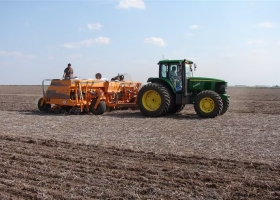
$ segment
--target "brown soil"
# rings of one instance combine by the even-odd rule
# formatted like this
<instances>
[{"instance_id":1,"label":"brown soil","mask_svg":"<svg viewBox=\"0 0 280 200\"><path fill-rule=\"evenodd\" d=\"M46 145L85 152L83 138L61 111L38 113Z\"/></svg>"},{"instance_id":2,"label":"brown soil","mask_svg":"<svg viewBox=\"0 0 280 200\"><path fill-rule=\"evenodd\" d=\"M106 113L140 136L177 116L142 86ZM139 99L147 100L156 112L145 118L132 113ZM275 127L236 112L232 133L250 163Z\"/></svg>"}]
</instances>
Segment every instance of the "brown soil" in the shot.
<instances>
[{"instance_id":1,"label":"brown soil","mask_svg":"<svg viewBox=\"0 0 280 200\"><path fill-rule=\"evenodd\" d=\"M280 107L280 89L229 88L229 93L231 97L230 109L225 115L212 119L200 119L194 112L192 106L187 106L180 114L159 118L145 118L137 111L112 111L101 116L87 115L52 115L40 113L37 109L37 102L41 95L41 86L0 86L0 199L280 199L280 127L279 123Z\"/></svg>"}]
</instances>

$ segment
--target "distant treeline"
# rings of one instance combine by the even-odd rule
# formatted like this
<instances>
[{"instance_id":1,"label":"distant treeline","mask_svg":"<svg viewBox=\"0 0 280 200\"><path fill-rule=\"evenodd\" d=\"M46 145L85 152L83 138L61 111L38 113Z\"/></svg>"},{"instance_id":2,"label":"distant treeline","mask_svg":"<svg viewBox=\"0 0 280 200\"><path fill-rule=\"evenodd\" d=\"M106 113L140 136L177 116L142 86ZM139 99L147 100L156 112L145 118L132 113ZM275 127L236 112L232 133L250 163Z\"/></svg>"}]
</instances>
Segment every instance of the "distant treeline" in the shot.
<instances>
[{"instance_id":1,"label":"distant treeline","mask_svg":"<svg viewBox=\"0 0 280 200\"><path fill-rule=\"evenodd\" d=\"M252 86L240 85L236 85L234 86L228 86L231 87L246 88L250 88L248 87L253 88L280 88L280 86L277 85L273 86Z\"/></svg>"}]
</instances>

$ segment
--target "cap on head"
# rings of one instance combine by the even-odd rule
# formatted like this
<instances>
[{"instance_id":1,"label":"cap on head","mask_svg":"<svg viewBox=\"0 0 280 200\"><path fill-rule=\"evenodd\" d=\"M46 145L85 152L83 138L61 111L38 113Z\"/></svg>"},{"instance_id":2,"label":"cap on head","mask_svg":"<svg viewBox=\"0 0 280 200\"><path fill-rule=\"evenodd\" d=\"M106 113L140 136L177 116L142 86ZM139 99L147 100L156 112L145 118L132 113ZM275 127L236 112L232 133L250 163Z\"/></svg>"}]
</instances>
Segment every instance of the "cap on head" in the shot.
<instances>
[{"instance_id":1,"label":"cap on head","mask_svg":"<svg viewBox=\"0 0 280 200\"><path fill-rule=\"evenodd\" d=\"M71 66L70 62L68 65L69 66Z\"/></svg>"}]
</instances>

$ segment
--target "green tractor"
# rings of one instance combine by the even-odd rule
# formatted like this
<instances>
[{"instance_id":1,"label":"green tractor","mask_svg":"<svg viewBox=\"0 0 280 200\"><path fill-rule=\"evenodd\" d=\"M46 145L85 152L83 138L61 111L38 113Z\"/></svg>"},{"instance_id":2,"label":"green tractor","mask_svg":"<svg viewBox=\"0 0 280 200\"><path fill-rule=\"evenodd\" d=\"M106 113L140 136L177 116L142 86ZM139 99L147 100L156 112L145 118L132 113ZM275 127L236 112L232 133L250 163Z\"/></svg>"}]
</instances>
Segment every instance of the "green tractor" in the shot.
<instances>
[{"instance_id":1,"label":"green tractor","mask_svg":"<svg viewBox=\"0 0 280 200\"><path fill-rule=\"evenodd\" d=\"M199 116L203 118L212 118L225 114L229 107L229 100L230 96L226 94L227 88L227 82L219 79L198 77L193 77L193 72L196 68L196 66L191 60L182 59L184 60L163 60L159 61L159 77L152 77L147 80L148 84L144 85L140 90L137 96L137 104L142 114L148 117L159 117L168 114L172 114L180 112L184 108L186 104L194 104L194 109Z\"/></svg>"}]
</instances>

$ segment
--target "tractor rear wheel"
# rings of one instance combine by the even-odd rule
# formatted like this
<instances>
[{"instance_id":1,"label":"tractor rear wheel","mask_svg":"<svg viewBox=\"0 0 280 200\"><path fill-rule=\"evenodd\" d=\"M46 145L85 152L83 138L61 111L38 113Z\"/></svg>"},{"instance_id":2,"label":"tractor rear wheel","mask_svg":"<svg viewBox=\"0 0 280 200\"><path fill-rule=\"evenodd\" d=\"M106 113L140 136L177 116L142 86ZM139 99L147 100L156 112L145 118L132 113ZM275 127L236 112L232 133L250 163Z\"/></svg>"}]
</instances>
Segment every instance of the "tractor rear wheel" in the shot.
<instances>
[{"instance_id":1,"label":"tractor rear wheel","mask_svg":"<svg viewBox=\"0 0 280 200\"><path fill-rule=\"evenodd\" d=\"M90 107L90 111L95 115L102 115L105 111L106 113L106 105L104 101L100 101L96 109L94 109L95 104L97 100L96 99L92 99Z\"/></svg>"},{"instance_id":2,"label":"tractor rear wheel","mask_svg":"<svg viewBox=\"0 0 280 200\"><path fill-rule=\"evenodd\" d=\"M170 88L167 88L170 100L169 108L168 109L166 113L167 114L172 114L176 113L173 111L176 110L175 97L174 93L173 92Z\"/></svg>"},{"instance_id":3,"label":"tractor rear wheel","mask_svg":"<svg viewBox=\"0 0 280 200\"><path fill-rule=\"evenodd\" d=\"M220 114L221 115L225 114L229 108L229 99L225 99L227 100L222 100L223 104L223 106L222 110Z\"/></svg>"},{"instance_id":4,"label":"tractor rear wheel","mask_svg":"<svg viewBox=\"0 0 280 200\"><path fill-rule=\"evenodd\" d=\"M171 100L170 99L170 95L168 89L161 85L156 83L150 83L148 84L143 86L140 90L137 97L137 103L140 110L142 114L148 117L158 117L163 115L167 113L168 109L169 109Z\"/></svg>"},{"instance_id":5,"label":"tractor rear wheel","mask_svg":"<svg viewBox=\"0 0 280 200\"><path fill-rule=\"evenodd\" d=\"M221 97L215 92L214 91L206 90L207 91L203 91L198 94L196 99L194 103L194 108L196 112L200 117L205 118L213 118L218 116L221 112L223 107L223 103Z\"/></svg>"}]
</instances>

